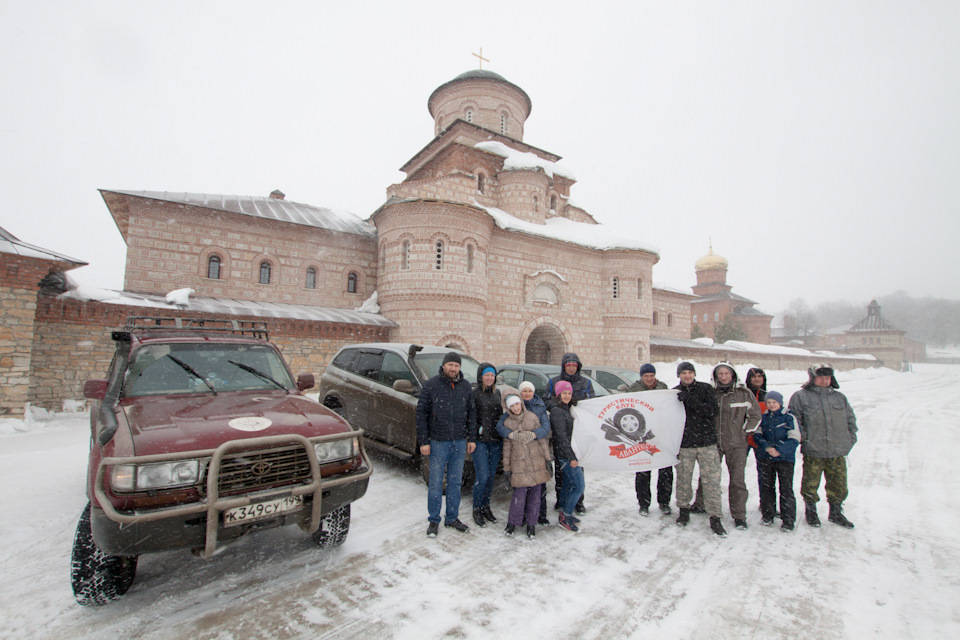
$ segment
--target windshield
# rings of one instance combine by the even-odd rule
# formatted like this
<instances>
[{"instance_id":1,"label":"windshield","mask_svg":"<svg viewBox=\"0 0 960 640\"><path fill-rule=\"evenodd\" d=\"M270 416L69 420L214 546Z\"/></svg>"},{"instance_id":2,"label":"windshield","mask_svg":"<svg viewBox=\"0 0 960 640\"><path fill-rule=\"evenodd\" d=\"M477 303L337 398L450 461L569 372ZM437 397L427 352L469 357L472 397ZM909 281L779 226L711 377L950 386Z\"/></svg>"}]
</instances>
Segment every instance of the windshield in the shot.
<instances>
[{"instance_id":1,"label":"windshield","mask_svg":"<svg viewBox=\"0 0 960 640\"><path fill-rule=\"evenodd\" d=\"M296 386L283 360L274 349L266 345L213 343L175 343L147 345L137 350L129 366L124 384L123 397L202 393L214 394L224 391L273 390L280 388L292 389Z\"/></svg>"},{"instance_id":2,"label":"windshield","mask_svg":"<svg viewBox=\"0 0 960 640\"><path fill-rule=\"evenodd\" d=\"M416 354L414 360L427 379L439 374L438 373L446 353L442 352L434 353L425 353L421 352ZM461 353L461 372L465 380L470 383L475 385L477 380L477 371L480 364L471 357Z\"/></svg>"}]
</instances>

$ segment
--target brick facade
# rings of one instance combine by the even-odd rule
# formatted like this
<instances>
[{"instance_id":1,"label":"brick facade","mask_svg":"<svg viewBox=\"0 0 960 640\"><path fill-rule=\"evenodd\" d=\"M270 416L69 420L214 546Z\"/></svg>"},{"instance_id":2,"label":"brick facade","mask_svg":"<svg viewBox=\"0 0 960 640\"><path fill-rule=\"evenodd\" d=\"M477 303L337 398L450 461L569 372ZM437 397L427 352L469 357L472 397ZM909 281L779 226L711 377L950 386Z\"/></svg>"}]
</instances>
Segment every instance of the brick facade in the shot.
<instances>
[{"instance_id":1,"label":"brick facade","mask_svg":"<svg viewBox=\"0 0 960 640\"><path fill-rule=\"evenodd\" d=\"M37 301L38 284L56 263L39 258L26 257L10 253L0 252L0 313L2 317L0 324L0 415L22 415L25 405L30 399L30 381L32 361L32 347L35 330L35 316Z\"/></svg>"}]
</instances>

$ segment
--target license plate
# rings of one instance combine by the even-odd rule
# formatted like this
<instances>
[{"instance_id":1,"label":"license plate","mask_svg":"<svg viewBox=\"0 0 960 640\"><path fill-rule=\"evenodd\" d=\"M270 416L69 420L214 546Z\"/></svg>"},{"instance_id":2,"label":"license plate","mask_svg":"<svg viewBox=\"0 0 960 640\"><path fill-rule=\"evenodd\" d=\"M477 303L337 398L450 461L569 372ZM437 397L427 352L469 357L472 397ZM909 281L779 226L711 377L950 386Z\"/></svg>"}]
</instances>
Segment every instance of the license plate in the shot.
<instances>
[{"instance_id":1,"label":"license plate","mask_svg":"<svg viewBox=\"0 0 960 640\"><path fill-rule=\"evenodd\" d=\"M223 512L224 526L232 526L272 517L287 512L299 510L303 504L303 496L293 496L229 509Z\"/></svg>"}]
</instances>

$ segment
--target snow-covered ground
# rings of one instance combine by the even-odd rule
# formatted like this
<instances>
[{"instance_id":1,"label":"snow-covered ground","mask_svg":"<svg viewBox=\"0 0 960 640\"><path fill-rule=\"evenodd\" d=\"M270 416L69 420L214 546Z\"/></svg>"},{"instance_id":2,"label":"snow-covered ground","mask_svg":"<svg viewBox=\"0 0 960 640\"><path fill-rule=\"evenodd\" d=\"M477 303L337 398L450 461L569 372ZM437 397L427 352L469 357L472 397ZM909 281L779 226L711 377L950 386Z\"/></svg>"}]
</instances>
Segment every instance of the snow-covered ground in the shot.
<instances>
[{"instance_id":1,"label":"snow-covered ground","mask_svg":"<svg viewBox=\"0 0 960 640\"><path fill-rule=\"evenodd\" d=\"M674 518L638 516L632 476L587 472L586 513L579 535L552 526L539 529L535 540L505 537L499 524L461 534L442 528L438 539L426 539L426 491L417 474L403 464L378 458L367 496L354 505L352 531L343 547L320 551L296 528L267 531L228 547L208 562L181 551L141 557L136 582L124 598L101 608L82 608L74 602L68 582L70 548L76 521L86 501L83 491L88 433L86 413L56 414L29 421L0 420L0 638L332 638L539 637L582 638L659 637L672 638L960 638L960 480L955 468L960 457L960 366L917 364L912 374L877 370L840 373L840 384L857 411L860 438L849 459L851 493L845 511L857 526L851 532L825 521L821 529L811 529L801 520L792 535L760 526L755 492L750 492L749 531L734 531L724 504L727 539L712 536L702 515L684 530L674 525ZM773 371L770 386L789 396L807 377L801 371ZM494 512L504 517L509 496L502 490L494 496ZM749 459L747 487L756 488L753 460ZM465 496L460 515L469 523L470 499ZM699 379L708 379L708 367L700 367Z\"/></svg>"}]
</instances>

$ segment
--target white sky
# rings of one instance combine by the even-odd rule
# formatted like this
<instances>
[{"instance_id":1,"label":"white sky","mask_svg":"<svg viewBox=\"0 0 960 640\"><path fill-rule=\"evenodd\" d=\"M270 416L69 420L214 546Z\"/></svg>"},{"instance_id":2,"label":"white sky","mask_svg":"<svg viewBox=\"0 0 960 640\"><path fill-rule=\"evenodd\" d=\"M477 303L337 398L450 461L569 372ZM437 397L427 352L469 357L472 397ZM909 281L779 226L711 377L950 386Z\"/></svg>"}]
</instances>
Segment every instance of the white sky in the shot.
<instances>
[{"instance_id":1,"label":"white sky","mask_svg":"<svg viewBox=\"0 0 960 640\"><path fill-rule=\"evenodd\" d=\"M863 301L901 289L913 294L960 298L954 253L960 222L960 4L953 2L645 2L455 3L181 2L46 2L0 5L0 185L4 196L0 224L22 240L92 263L74 275L100 287L121 287L125 246L96 188L264 195L278 187L293 201L349 210L365 219L385 200L385 187L404 178L398 168L433 137L426 101L434 88L478 64L472 53L483 47L487 67L522 87L534 102L524 141L559 154L578 180L571 198L606 223L662 248L654 280L683 289L695 283L693 264L709 247L730 260L728 283L775 314L791 299Z\"/></svg>"}]
</instances>

